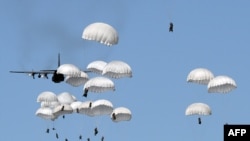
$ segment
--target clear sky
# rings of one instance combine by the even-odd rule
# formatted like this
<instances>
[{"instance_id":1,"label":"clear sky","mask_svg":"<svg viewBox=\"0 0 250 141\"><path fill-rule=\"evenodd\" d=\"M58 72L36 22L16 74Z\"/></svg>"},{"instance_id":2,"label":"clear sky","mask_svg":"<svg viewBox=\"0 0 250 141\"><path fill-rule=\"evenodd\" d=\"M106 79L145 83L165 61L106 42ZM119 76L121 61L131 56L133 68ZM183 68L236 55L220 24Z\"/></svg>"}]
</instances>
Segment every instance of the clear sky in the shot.
<instances>
[{"instance_id":1,"label":"clear sky","mask_svg":"<svg viewBox=\"0 0 250 141\"><path fill-rule=\"evenodd\" d=\"M49 134L45 133L46 128L55 127L60 137L58 140L77 140L80 133L85 141L88 137L93 141L99 141L103 134L106 141L136 141L140 140L149 141L155 140L196 141L200 140L207 141L223 141L223 124L250 124L250 99L249 88L250 57L249 53L250 37L250 0L179 0L156 0L152 1L138 0L60 0L0 0L1 30L0 34L1 40L0 45L1 54L0 59L1 69L1 106L0 127L1 133L0 140L52 141L56 140L54 130ZM55 69L57 64L57 53L61 53L61 62L73 64L84 70L89 62L101 59L105 61L120 60L127 62L133 70L133 77L115 80L116 91L99 94L91 93L88 98L82 98L83 86L73 87L65 83L55 84L51 80L41 79L33 79L23 74L13 74L8 72L12 70L26 70ZM51 91L57 94L67 91L76 96L78 100L109 99L115 107L122 106L128 107L132 112L132 118L130 122L113 123L108 116L95 118L75 114L69 115L64 119L60 118L53 122L44 120L34 115L40 105L36 101L37 96L44 91ZM187 75L192 70L199 67L209 68L215 75L228 75L236 81L238 88L227 94L212 94L207 92L206 86L186 82ZM99 43L81 39L82 32L85 27L93 22L104 22L113 26L119 32L119 43L110 48ZM208 104L212 110L212 116L202 116L203 122L200 126L197 122L197 116L185 116L185 110L190 103L201 102ZM169 22L174 22L174 33L168 32ZM97 136L93 136L93 129L97 125L101 133Z\"/></svg>"}]
</instances>

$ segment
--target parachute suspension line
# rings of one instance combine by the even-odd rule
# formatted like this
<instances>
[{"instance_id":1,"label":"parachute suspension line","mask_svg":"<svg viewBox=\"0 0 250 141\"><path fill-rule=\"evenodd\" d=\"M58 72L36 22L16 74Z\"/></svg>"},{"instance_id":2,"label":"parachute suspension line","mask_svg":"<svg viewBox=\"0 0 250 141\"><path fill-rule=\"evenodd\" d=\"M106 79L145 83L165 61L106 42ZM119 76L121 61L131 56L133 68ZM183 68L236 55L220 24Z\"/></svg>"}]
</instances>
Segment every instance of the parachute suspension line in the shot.
<instances>
[{"instance_id":1,"label":"parachute suspension line","mask_svg":"<svg viewBox=\"0 0 250 141\"><path fill-rule=\"evenodd\" d=\"M45 121L46 123L46 131L44 132L49 133L50 133L50 128L51 124L50 126L50 121Z\"/></svg>"},{"instance_id":2,"label":"parachute suspension line","mask_svg":"<svg viewBox=\"0 0 250 141\"><path fill-rule=\"evenodd\" d=\"M103 141L105 141L105 135L108 135L104 132L107 130L99 130L101 131L99 136L100 138L100 141L102 141L101 139L104 138L104 140Z\"/></svg>"},{"instance_id":3,"label":"parachute suspension line","mask_svg":"<svg viewBox=\"0 0 250 141\"><path fill-rule=\"evenodd\" d=\"M46 123L43 124L41 125L46 125L44 126L43 126L41 130L39 130L40 134L39 132L40 136L38 137L41 137L39 138L44 140L45 138L45 136L43 135L48 134L46 132L48 128L48 124L46 120L42 121ZM44 129L44 127L45 127L45 128Z\"/></svg>"},{"instance_id":4,"label":"parachute suspension line","mask_svg":"<svg viewBox=\"0 0 250 141\"><path fill-rule=\"evenodd\" d=\"M200 126L199 124L197 128L198 128L197 135L198 133L197 137L197 141L201 141L206 135L207 137L206 133L207 135L207 129L209 128L205 128L203 127L209 125L206 123L203 124L203 122Z\"/></svg>"},{"instance_id":5,"label":"parachute suspension line","mask_svg":"<svg viewBox=\"0 0 250 141\"><path fill-rule=\"evenodd\" d=\"M194 125L196 126L194 131L191 133L195 134L193 135L194 139L194 141L198 141L202 140L202 133L203 131L199 128L203 127L197 123L197 124Z\"/></svg>"},{"instance_id":6,"label":"parachute suspension line","mask_svg":"<svg viewBox=\"0 0 250 141\"><path fill-rule=\"evenodd\" d=\"M228 107L228 101L226 100L227 96L227 94L220 94L218 95L222 97L221 103L223 103L222 106L227 107ZM225 111L227 110L222 110L222 112L220 112L222 116L222 120L223 119L227 120L222 122L225 122L223 123L224 125L227 121L228 123L227 118L228 117L226 112Z\"/></svg>"},{"instance_id":7,"label":"parachute suspension line","mask_svg":"<svg viewBox=\"0 0 250 141\"><path fill-rule=\"evenodd\" d=\"M85 121L87 121L85 117L86 116L88 115L79 115L82 116L82 122L79 123L81 123L80 127L81 126L79 133L79 139L80 137L80 136L85 137L87 136L86 131L89 127ZM83 140L83 139L82 138L82 140Z\"/></svg>"},{"instance_id":8,"label":"parachute suspension line","mask_svg":"<svg viewBox=\"0 0 250 141\"><path fill-rule=\"evenodd\" d=\"M39 139L44 140L46 140L45 135L47 135L47 134L44 129L43 127L40 131L39 129L39 137L38 135Z\"/></svg>"},{"instance_id":9,"label":"parachute suspension line","mask_svg":"<svg viewBox=\"0 0 250 141\"><path fill-rule=\"evenodd\" d=\"M44 122L45 127L46 128L42 129L42 134L40 135L44 136L40 138L43 139L41 138L46 139L44 138L45 136L44 137L45 133L47 135L51 134L51 127L50 129L51 123L50 122L52 121L49 120L44 120L45 124Z\"/></svg>"},{"instance_id":10,"label":"parachute suspension line","mask_svg":"<svg viewBox=\"0 0 250 141\"><path fill-rule=\"evenodd\" d=\"M55 121L51 122L53 123L52 128L52 130L56 130L55 125Z\"/></svg>"},{"instance_id":11,"label":"parachute suspension line","mask_svg":"<svg viewBox=\"0 0 250 141\"><path fill-rule=\"evenodd\" d=\"M120 137L124 140L122 141L127 141L128 137L128 133L127 132L118 133L120 134L119 138Z\"/></svg>"},{"instance_id":12,"label":"parachute suspension line","mask_svg":"<svg viewBox=\"0 0 250 141\"><path fill-rule=\"evenodd\" d=\"M168 0L166 6L167 4L167 9L166 7L167 11L167 15L169 22L172 22L173 18L172 16L173 16L174 2L174 0Z\"/></svg>"},{"instance_id":13,"label":"parachute suspension line","mask_svg":"<svg viewBox=\"0 0 250 141\"><path fill-rule=\"evenodd\" d=\"M95 120L95 127L97 127L97 129L100 125L100 117L102 116L97 116Z\"/></svg>"},{"instance_id":14,"label":"parachute suspension line","mask_svg":"<svg viewBox=\"0 0 250 141\"><path fill-rule=\"evenodd\" d=\"M52 125L51 132L53 132L53 136L58 139L59 137L55 127L55 121L52 121Z\"/></svg>"},{"instance_id":15,"label":"parachute suspension line","mask_svg":"<svg viewBox=\"0 0 250 141\"><path fill-rule=\"evenodd\" d=\"M103 131L105 130L102 130L102 125L100 124L104 122L102 122L104 117L102 116L108 116L106 115L100 115L96 117L95 122L95 127L97 127L98 131L98 135L101 137L103 134L104 136Z\"/></svg>"}]
</instances>

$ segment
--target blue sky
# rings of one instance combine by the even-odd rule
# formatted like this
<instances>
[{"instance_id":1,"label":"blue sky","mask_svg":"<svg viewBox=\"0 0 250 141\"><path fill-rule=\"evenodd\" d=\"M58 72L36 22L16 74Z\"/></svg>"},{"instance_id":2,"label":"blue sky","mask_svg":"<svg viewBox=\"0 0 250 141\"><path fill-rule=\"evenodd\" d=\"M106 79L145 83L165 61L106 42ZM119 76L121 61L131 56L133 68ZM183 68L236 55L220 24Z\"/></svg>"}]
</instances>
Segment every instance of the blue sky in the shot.
<instances>
[{"instance_id":1,"label":"blue sky","mask_svg":"<svg viewBox=\"0 0 250 141\"><path fill-rule=\"evenodd\" d=\"M105 141L110 140L132 141L141 140L174 140L178 141L187 140L219 141L223 140L223 124L250 124L249 75L250 70L249 62L250 12L248 0L235 1L231 0L206 0L202 1L196 0L183 1L165 0L146 1L140 0L131 1L109 0L98 1L94 0L52 0L35 1L31 0L1 0L0 4L1 30L1 53L0 60L2 71L1 76L2 92L0 124L1 133L0 140L36 140L40 141L49 140L57 140L54 133L49 134L45 133L46 128L55 126L61 139L78 140L78 135L82 134L84 140L89 137L94 141L100 140L101 135L105 135ZM64 119L60 118L54 122L44 120L34 115L39 105L36 101L37 95L44 91L51 91L57 94L66 91L76 96L78 100L87 100L82 97L82 87L72 87L65 83L55 84L49 80L41 79L33 79L23 74L10 74L9 70L26 70L55 69L57 62L57 55L60 51L61 55L61 62L74 64L84 70L89 62L100 59L105 61L120 60L127 62L133 70L133 77L115 80L116 91L98 95L94 94L90 95L88 99L97 99L102 98L110 100L115 107L122 106L128 107L132 112L133 116L130 122L114 123L107 117L92 118L78 115L69 115ZM198 67L208 68L216 75L228 75L236 81L238 88L227 94L208 94L206 86L187 83L186 79L189 72ZM104 22L113 26L119 32L119 43L111 47L104 46L98 43L81 39L82 32L85 27L93 22ZM202 102L208 104L212 110L212 115L202 117L203 125L197 125L197 116L185 116L184 112L187 106L195 102ZM171 20L174 24L174 33L168 33L168 26ZM95 125L99 127L100 133L97 137L93 136L93 129Z\"/></svg>"}]
</instances>

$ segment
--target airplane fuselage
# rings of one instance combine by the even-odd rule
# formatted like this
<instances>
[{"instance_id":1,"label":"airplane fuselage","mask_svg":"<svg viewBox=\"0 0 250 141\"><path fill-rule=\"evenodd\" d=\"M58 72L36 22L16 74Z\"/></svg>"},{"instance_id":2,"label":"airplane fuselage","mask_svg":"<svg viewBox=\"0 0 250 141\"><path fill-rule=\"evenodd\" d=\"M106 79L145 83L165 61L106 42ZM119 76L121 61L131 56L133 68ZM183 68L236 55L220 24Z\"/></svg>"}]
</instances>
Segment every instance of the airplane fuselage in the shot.
<instances>
[{"instance_id":1,"label":"airplane fuselage","mask_svg":"<svg viewBox=\"0 0 250 141\"><path fill-rule=\"evenodd\" d=\"M52 77L52 81L55 83L59 83L63 81L64 81L64 75L62 74L58 74L57 71L55 71Z\"/></svg>"}]
</instances>

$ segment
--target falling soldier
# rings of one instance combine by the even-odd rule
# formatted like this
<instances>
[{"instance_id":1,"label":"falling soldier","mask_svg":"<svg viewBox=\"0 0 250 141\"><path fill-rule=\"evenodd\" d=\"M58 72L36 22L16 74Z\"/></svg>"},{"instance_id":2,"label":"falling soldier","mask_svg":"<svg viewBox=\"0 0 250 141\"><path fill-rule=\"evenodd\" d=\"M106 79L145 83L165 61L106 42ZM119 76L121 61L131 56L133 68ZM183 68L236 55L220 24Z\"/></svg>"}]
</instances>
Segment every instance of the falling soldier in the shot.
<instances>
[{"instance_id":1,"label":"falling soldier","mask_svg":"<svg viewBox=\"0 0 250 141\"><path fill-rule=\"evenodd\" d=\"M93 107L92 106L92 102L89 103L89 108Z\"/></svg>"},{"instance_id":2,"label":"falling soldier","mask_svg":"<svg viewBox=\"0 0 250 141\"><path fill-rule=\"evenodd\" d=\"M64 104L61 108L61 111L64 111Z\"/></svg>"},{"instance_id":3,"label":"falling soldier","mask_svg":"<svg viewBox=\"0 0 250 141\"><path fill-rule=\"evenodd\" d=\"M199 117L198 119L198 123L201 124L201 118Z\"/></svg>"},{"instance_id":4,"label":"falling soldier","mask_svg":"<svg viewBox=\"0 0 250 141\"><path fill-rule=\"evenodd\" d=\"M49 128L47 128L46 133L49 133Z\"/></svg>"},{"instance_id":5,"label":"falling soldier","mask_svg":"<svg viewBox=\"0 0 250 141\"><path fill-rule=\"evenodd\" d=\"M173 32L173 26L174 26L172 22L170 22L169 28L169 32Z\"/></svg>"},{"instance_id":6,"label":"falling soldier","mask_svg":"<svg viewBox=\"0 0 250 141\"><path fill-rule=\"evenodd\" d=\"M80 135L79 138L79 140L82 140L82 135Z\"/></svg>"},{"instance_id":7,"label":"falling soldier","mask_svg":"<svg viewBox=\"0 0 250 141\"><path fill-rule=\"evenodd\" d=\"M116 120L116 116L114 112L112 115L112 119L115 120Z\"/></svg>"},{"instance_id":8,"label":"falling soldier","mask_svg":"<svg viewBox=\"0 0 250 141\"><path fill-rule=\"evenodd\" d=\"M98 132L97 126L94 130L94 134L95 136L99 133Z\"/></svg>"},{"instance_id":9,"label":"falling soldier","mask_svg":"<svg viewBox=\"0 0 250 141\"><path fill-rule=\"evenodd\" d=\"M102 136L101 141L104 141L104 136Z\"/></svg>"},{"instance_id":10,"label":"falling soldier","mask_svg":"<svg viewBox=\"0 0 250 141\"><path fill-rule=\"evenodd\" d=\"M83 96L86 97L87 97L88 92L88 88L86 88L85 87Z\"/></svg>"}]
</instances>

